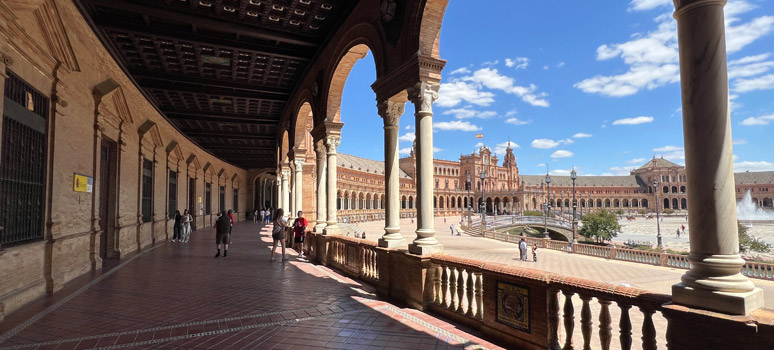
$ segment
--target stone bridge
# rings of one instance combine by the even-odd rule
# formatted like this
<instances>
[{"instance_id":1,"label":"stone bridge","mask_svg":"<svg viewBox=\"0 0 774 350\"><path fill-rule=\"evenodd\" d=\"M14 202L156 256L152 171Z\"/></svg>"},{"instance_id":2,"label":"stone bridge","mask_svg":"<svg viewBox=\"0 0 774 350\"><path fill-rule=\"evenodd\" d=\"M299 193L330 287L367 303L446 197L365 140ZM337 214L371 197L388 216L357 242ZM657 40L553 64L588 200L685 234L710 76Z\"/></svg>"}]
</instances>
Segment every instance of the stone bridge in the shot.
<instances>
[{"instance_id":1,"label":"stone bridge","mask_svg":"<svg viewBox=\"0 0 774 350\"><path fill-rule=\"evenodd\" d=\"M487 217L486 229L489 230L503 231L510 228L528 226L536 229L542 232L544 225L544 218L540 216L501 216L497 217ZM573 233L572 223L566 220L551 218L547 218L545 222L546 227L552 240L557 240L571 242ZM473 223L473 232L481 232L481 221Z\"/></svg>"}]
</instances>

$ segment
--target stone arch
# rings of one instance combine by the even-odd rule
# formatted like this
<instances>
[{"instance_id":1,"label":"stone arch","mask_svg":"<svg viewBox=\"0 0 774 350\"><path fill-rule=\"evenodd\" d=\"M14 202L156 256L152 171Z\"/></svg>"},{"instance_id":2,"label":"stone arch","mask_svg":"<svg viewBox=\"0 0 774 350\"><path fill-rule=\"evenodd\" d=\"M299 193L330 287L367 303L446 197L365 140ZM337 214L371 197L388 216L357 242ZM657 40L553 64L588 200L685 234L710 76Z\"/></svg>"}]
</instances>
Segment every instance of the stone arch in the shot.
<instances>
[{"instance_id":1,"label":"stone arch","mask_svg":"<svg viewBox=\"0 0 774 350\"><path fill-rule=\"evenodd\" d=\"M670 209L670 200L668 198L664 198L663 201L664 202L663 205L663 209Z\"/></svg>"},{"instance_id":2,"label":"stone arch","mask_svg":"<svg viewBox=\"0 0 774 350\"><path fill-rule=\"evenodd\" d=\"M440 51L439 47L440 39L441 27L446 8L448 4L448 0L428 0L424 2L424 9L416 13L422 13L421 20L416 22L415 27L419 31L418 42L418 50L420 55L426 55L436 59L440 59ZM421 7L422 2L418 2Z\"/></svg>"},{"instance_id":3,"label":"stone arch","mask_svg":"<svg viewBox=\"0 0 774 350\"><path fill-rule=\"evenodd\" d=\"M613 202L613 207L618 208L622 205L620 205L620 200L618 199L614 199Z\"/></svg>"},{"instance_id":4,"label":"stone arch","mask_svg":"<svg viewBox=\"0 0 774 350\"><path fill-rule=\"evenodd\" d=\"M303 99L294 114L294 118L291 120L292 140L293 148L300 149L306 149L310 148L304 142L310 133L311 127L314 123L314 113L312 105L309 99Z\"/></svg>"},{"instance_id":5,"label":"stone arch","mask_svg":"<svg viewBox=\"0 0 774 350\"><path fill-rule=\"evenodd\" d=\"M350 71L359 60L365 58L369 51L374 52L374 46L370 40L364 37L359 37L349 44L346 49L342 50L336 63L335 68L331 69L331 76L327 87L325 119L329 121L340 122L341 103L344 86L349 76ZM377 79L383 74L380 68L381 58L374 54L374 59L376 66L376 71Z\"/></svg>"},{"instance_id":6,"label":"stone arch","mask_svg":"<svg viewBox=\"0 0 774 350\"><path fill-rule=\"evenodd\" d=\"M278 167L282 169L282 165L288 162L288 153L290 149L289 146L289 135L288 131L285 127L283 131L282 129L282 134L279 146L277 149L278 154L277 155Z\"/></svg>"},{"instance_id":7,"label":"stone arch","mask_svg":"<svg viewBox=\"0 0 774 350\"><path fill-rule=\"evenodd\" d=\"M401 209L407 209L407 199L405 195L404 194L401 198Z\"/></svg>"},{"instance_id":8,"label":"stone arch","mask_svg":"<svg viewBox=\"0 0 774 350\"><path fill-rule=\"evenodd\" d=\"M687 199L685 198L683 198L680 200L681 204L680 202L681 206L681 209L686 210L687 210Z\"/></svg>"},{"instance_id":9,"label":"stone arch","mask_svg":"<svg viewBox=\"0 0 774 350\"><path fill-rule=\"evenodd\" d=\"M676 210L680 209L679 204L679 202L677 198L673 198L672 201L672 209Z\"/></svg>"},{"instance_id":10,"label":"stone arch","mask_svg":"<svg viewBox=\"0 0 774 350\"><path fill-rule=\"evenodd\" d=\"M609 199L605 199L605 200L604 204L605 208L610 208L611 206L611 200Z\"/></svg>"},{"instance_id":11,"label":"stone arch","mask_svg":"<svg viewBox=\"0 0 774 350\"><path fill-rule=\"evenodd\" d=\"M641 202L641 207L645 208L649 208L649 204L648 199L642 199Z\"/></svg>"},{"instance_id":12,"label":"stone arch","mask_svg":"<svg viewBox=\"0 0 774 350\"><path fill-rule=\"evenodd\" d=\"M680 186L680 193L686 193L686 186L682 185L684 186Z\"/></svg>"}]
</instances>

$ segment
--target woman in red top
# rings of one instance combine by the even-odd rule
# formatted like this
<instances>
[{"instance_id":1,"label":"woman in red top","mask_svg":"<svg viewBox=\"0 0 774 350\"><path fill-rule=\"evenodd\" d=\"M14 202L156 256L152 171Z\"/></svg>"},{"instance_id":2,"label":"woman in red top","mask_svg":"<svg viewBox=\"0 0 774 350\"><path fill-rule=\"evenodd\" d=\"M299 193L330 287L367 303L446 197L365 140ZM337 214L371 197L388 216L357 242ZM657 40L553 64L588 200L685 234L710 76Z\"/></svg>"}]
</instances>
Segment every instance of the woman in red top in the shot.
<instances>
[{"instance_id":1,"label":"woman in red top","mask_svg":"<svg viewBox=\"0 0 774 350\"><path fill-rule=\"evenodd\" d=\"M297 218L293 225L295 236L294 242L295 244L294 249L299 253L297 258L303 258L303 246L305 235L305 231L308 225L307 220L303 216L303 212L298 210Z\"/></svg>"}]
</instances>

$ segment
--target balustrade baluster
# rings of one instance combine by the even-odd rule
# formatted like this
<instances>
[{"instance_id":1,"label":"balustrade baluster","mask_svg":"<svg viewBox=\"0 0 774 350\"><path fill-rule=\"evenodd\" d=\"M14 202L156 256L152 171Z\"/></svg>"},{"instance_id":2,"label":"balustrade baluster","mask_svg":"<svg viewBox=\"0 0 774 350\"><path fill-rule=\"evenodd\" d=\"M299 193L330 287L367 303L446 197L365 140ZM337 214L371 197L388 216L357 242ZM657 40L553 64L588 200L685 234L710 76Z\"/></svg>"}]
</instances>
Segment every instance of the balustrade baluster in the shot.
<instances>
[{"instance_id":1,"label":"balustrade baluster","mask_svg":"<svg viewBox=\"0 0 774 350\"><path fill-rule=\"evenodd\" d=\"M463 271L467 274L467 270L458 269L457 292L457 297L458 301L457 303L457 307L455 311L462 314L465 312L463 304L466 298L465 282L463 278Z\"/></svg>"},{"instance_id":2,"label":"balustrade baluster","mask_svg":"<svg viewBox=\"0 0 774 350\"><path fill-rule=\"evenodd\" d=\"M434 294L433 296L434 300L433 300L436 305L440 305L442 303L443 299L441 292L441 282L442 266L436 266L434 270L433 286L433 290Z\"/></svg>"},{"instance_id":3,"label":"balustrade baluster","mask_svg":"<svg viewBox=\"0 0 774 350\"><path fill-rule=\"evenodd\" d=\"M592 325L592 316L589 304L591 297L589 296L579 295L582 301L581 320L581 330L583 337L584 343L583 350L591 350L590 343L591 339Z\"/></svg>"},{"instance_id":4,"label":"balustrade baluster","mask_svg":"<svg viewBox=\"0 0 774 350\"><path fill-rule=\"evenodd\" d=\"M449 310L453 311L457 311L457 302L456 304L457 297L456 292L457 294L457 268L451 265L450 270L450 276L449 289L450 295L449 302L450 300Z\"/></svg>"},{"instance_id":5,"label":"balustrade baluster","mask_svg":"<svg viewBox=\"0 0 774 350\"><path fill-rule=\"evenodd\" d=\"M609 350L612 336L611 317L609 310L609 306L611 303L611 301L600 299L598 300L601 306L599 318L599 335L601 346L603 350Z\"/></svg>"},{"instance_id":6,"label":"balustrade baluster","mask_svg":"<svg viewBox=\"0 0 774 350\"><path fill-rule=\"evenodd\" d=\"M442 270L441 290L442 300L442 305L444 308L448 308L450 306L447 302L447 295L449 284L449 269L445 266L441 266Z\"/></svg>"},{"instance_id":7,"label":"balustrade baluster","mask_svg":"<svg viewBox=\"0 0 774 350\"><path fill-rule=\"evenodd\" d=\"M474 273L468 270L467 274L466 285L467 307L467 311L465 315L472 318L475 316L474 305L474 295L475 291L474 287L475 283L474 281L475 277Z\"/></svg>"},{"instance_id":8,"label":"balustrade baluster","mask_svg":"<svg viewBox=\"0 0 774 350\"><path fill-rule=\"evenodd\" d=\"M632 342L632 326L631 321L629 315L630 305L622 304L619 303L618 305L621 311L621 316L619 324L620 338L619 336L621 348L623 350L630 350Z\"/></svg>"},{"instance_id":9,"label":"balustrade baluster","mask_svg":"<svg viewBox=\"0 0 774 350\"><path fill-rule=\"evenodd\" d=\"M483 287L482 289L483 281L483 274L480 272L474 272L475 282L475 291L476 309L477 307L476 314L476 318L479 320L483 320L484 306L482 301L483 297Z\"/></svg>"},{"instance_id":10,"label":"balustrade baluster","mask_svg":"<svg viewBox=\"0 0 774 350\"><path fill-rule=\"evenodd\" d=\"M642 344L643 350L657 350L656 331L652 318L655 311L654 310L646 309L640 307L641 312L643 313L644 317L642 328Z\"/></svg>"},{"instance_id":11,"label":"balustrade baluster","mask_svg":"<svg viewBox=\"0 0 774 350\"><path fill-rule=\"evenodd\" d=\"M548 292L548 306L549 340L548 349L555 350L561 350L561 346L559 344L558 330L559 328L559 309L558 292L557 290L549 289Z\"/></svg>"},{"instance_id":12,"label":"balustrade baluster","mask_svg":"<svg viewBox=\"0 0 774 350\"><path fill-rule=\"evenodd\" d=\"M562 291L565 297L565 301L563 311L564 325L566 338L565 339L565 344L562 350L574 350L572 339L574 328L574 307L572 303L572 297L574 293L567 291Z\"/></svg>"}]
</instances>

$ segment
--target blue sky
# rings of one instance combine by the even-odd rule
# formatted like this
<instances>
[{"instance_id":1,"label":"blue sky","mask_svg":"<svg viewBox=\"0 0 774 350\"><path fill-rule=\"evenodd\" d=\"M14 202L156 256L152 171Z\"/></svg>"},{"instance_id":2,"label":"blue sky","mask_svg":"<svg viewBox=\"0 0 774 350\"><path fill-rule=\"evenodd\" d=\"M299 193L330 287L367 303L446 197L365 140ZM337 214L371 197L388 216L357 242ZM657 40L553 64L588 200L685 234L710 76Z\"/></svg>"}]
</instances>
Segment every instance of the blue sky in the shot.
<instances>
[{"instance_id":1,"label":"blue sky","mask_svg":"<svg viewBox=\"0 0 774 350\"><path fill-rule=\"evenodd\" d=\"M684 165L676 23L672 16L672 0L594 1L510 1L488 1L485 7L478 1L450 1L443 23L440 48L441 58L446 60L439 100L434 105L434 136L435 158L454 160L477 149L482 140L474 138L476 133L484 133L484 143L502 157L506 143L511 140L521 174L542 174L548 168L554 174L566 174L574 166L581 175L625 175L654 156L661 156ZM735 171L774 170L774 2L759 0L730 0L725 9L735 164ZM373 58L369 55L355 65L346 83L342 103L343 136L340 152L380 160L384 158L382 122L377 113L374 92L369 88L375 79ZM413 106L409 102L400 121L401 129L400 148L405 156L412 143L414 128Z\"/></svg>"}]
</instances>

